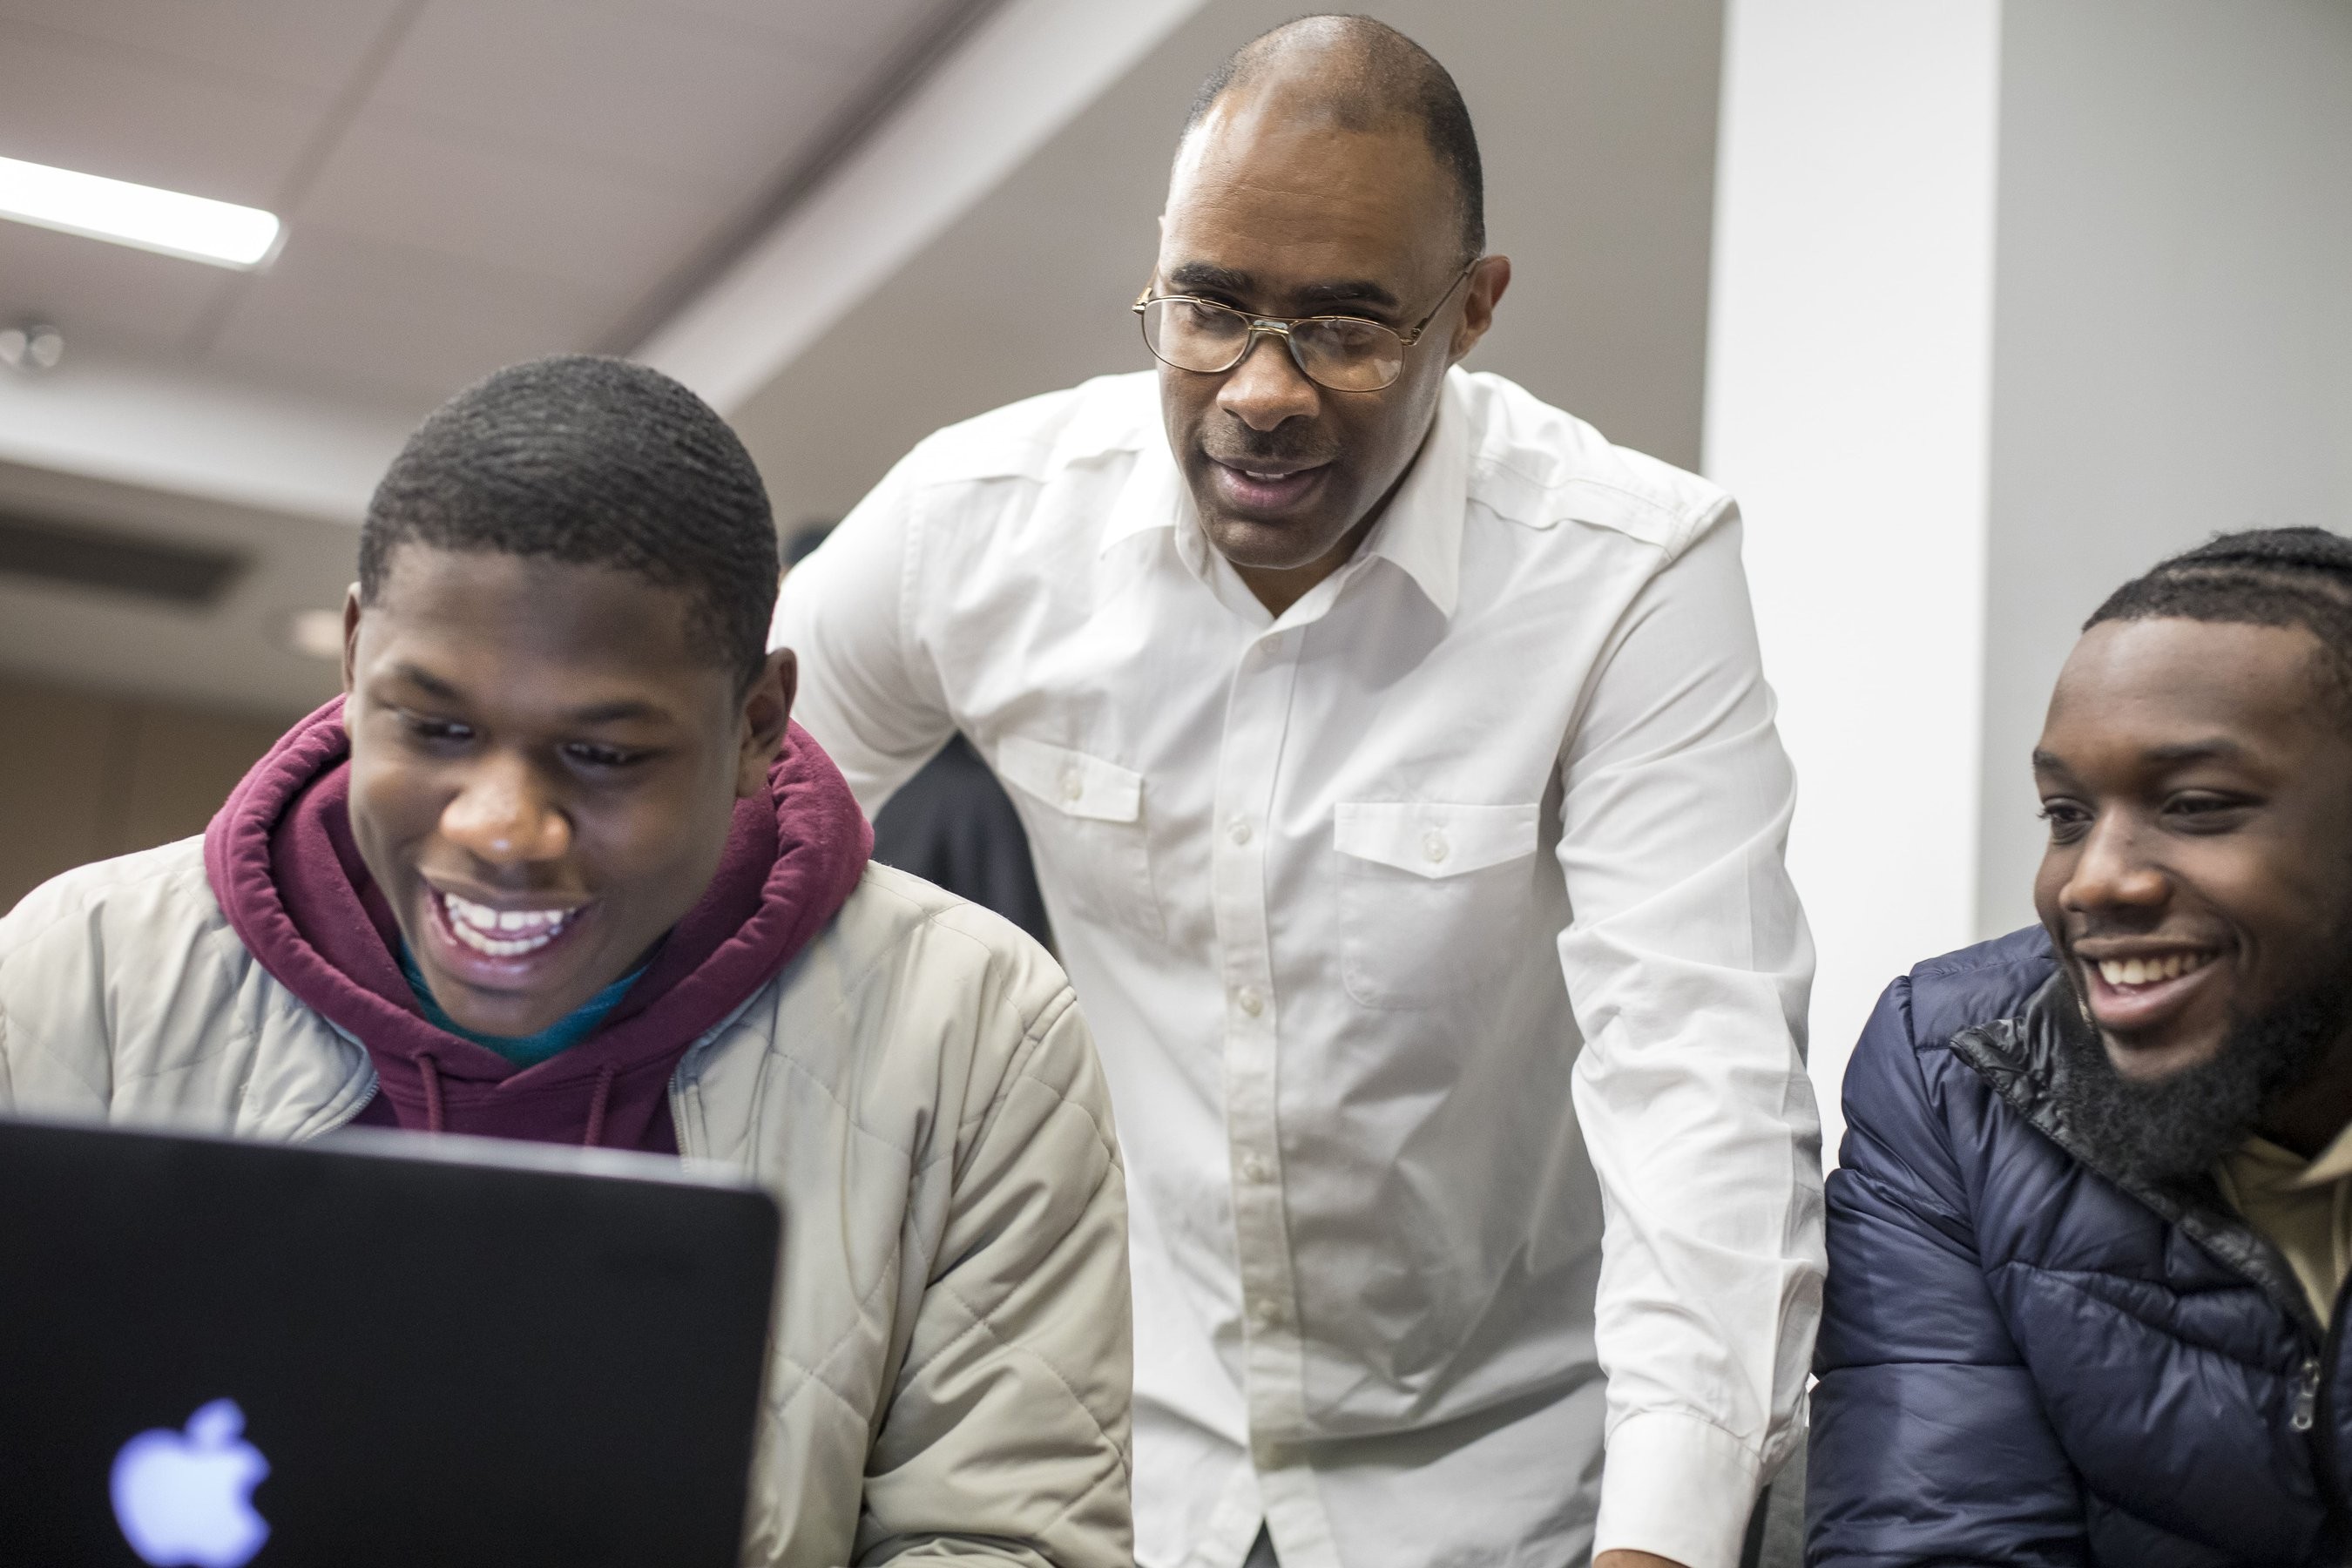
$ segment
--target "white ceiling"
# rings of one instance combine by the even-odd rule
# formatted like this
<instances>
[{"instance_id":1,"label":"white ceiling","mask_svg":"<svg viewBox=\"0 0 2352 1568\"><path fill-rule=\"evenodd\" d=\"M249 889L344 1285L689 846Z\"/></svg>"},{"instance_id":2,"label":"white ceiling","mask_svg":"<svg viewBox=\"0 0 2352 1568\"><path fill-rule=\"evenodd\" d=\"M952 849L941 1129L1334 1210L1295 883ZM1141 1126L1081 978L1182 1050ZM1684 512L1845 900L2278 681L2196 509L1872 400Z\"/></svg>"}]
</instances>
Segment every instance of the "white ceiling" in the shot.
<instances>
[{"instance_id":1,"label":"white ceiling","mask_svg":"<svg viewBox=\"0 0 2352 1568\"><path fill-rule=\"evenodd\" d=\"M53 320L77 343L397 406L426 405L497 365L549 352L613 346L682 281L705 269L798 172L919 58L928 41L975 8L974 0L0 0L0 154L265 207L288 221L285 247L266 272L242 275L0 222L0 316Z\"/></svg>"},{"instance_id":2,"label":"white ceiling","mask_svg":"<svg viewBox=\"0 0 2352 1568\"><path fill-rule=\"evenodd\" d=\"M252 563L220 605L195 609L0 575L0 666L70 683L265 712L298 712L334 689L335 669L287 647L288 616L338 604L352 569L354 522L382 466L422 412L496 366L554 351L625 350L707 282L998 8L996 0L0 0L0 154L266 208L287 221L284 247L267 269L246 275L0 220L0 325L37 318L64 329L67 363L38 379L0 374L0 510L229 549Z\"/></svg>"}]
</instances>

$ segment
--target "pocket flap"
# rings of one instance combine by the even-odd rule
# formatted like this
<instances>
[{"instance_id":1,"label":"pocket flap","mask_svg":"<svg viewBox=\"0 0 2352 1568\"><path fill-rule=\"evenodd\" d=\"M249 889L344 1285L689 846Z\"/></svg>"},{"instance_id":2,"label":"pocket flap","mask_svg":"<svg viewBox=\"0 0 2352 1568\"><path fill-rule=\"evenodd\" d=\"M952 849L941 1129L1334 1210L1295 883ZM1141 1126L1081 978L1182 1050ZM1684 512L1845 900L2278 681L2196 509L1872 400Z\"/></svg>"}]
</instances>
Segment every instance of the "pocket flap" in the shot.
<instances>
[{"instance_id":1,"label":"pocket flap","mask_svg":"<svg viewBox=\"0 0 2352 1568\"><path fill-rule=\"evenodd\" d=\"M1048 805L1071 816L1117 822L1132 822L1139 819L1142 774L1078 752L1014 735L1000 742L996 761L1001 776Z\"/></svg>"},{"instance_id":2,"label":"pocket flap","mask_svg":"<svg viewBox=\"0 0 2352 1568\"><path fill-rule=\"evenodd\" d=\"M1341 803L1336 808L1336 847L1340 853L1429 878L1437 878L1478 870L1532 854L1538 846L1538 805L1483 805L1433 803Z\"/></svg>"}]
</instances>

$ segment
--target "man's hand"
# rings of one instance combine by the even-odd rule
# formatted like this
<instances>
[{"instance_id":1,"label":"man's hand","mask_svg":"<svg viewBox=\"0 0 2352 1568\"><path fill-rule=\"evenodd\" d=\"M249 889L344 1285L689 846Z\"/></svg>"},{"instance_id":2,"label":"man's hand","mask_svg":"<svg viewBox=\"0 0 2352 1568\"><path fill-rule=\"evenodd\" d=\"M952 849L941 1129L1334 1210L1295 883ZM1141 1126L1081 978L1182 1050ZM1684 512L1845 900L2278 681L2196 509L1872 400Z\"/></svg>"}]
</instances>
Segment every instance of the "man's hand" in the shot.
<instances>
[{"instance_id":1,"label":"man's hand","mask_svg":"<svg viewBox=\"0 0 2352 1568\"><path fill-rule=\"evenodd\" d=\"M1644 1552L1620 1549L1602 1552L1593 1560L1593 1568L1684 1568L1672 1560Z\"/></svg>"}]
</instances>

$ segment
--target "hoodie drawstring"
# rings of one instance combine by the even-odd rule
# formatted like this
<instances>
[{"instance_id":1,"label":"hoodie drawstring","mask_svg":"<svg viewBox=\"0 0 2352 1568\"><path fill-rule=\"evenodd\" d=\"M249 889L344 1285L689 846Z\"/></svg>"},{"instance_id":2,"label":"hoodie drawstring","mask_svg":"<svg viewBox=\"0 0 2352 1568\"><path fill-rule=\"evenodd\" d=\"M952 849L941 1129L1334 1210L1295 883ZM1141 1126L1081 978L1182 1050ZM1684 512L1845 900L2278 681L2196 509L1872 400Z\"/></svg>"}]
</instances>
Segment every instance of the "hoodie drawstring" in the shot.
<instances>
[{"instance_id":1,"label":"hoodie drawstring","mask_svg":"<svg viewBox=\"0 0 2352 1568\"><path fill-rule=\"evenodd\" d=\"M415 1057L423 1084L426 1112L426 1131L436 1134L445 1131L444 1098L436 1057L431 1052L419 1052ZM614 1068L609 1063L600 1068L588 1113L583 1147L597 1147L603 1134L614 1077Z\"/></svg>"},{"instance_id":2,"label":"hoodie drawstring","mask_svg":"<svg viewBox=\"0 0 2352 1568\"><path fill-rule=\"evenodd\" d=\"M598 1144L602 1134L614 1074L614 1068L608 1063L599 1068L595 1089L589 1110L583 1147L593 1147Z\"/></svg>"},{"instance_id":3,"label":"hoodie drawstring","mask_svg":"<svg viewBox=\"0 0 2352 1568\"><path fill-rule=\"evenodd\" d=\"M428 1131L437 1133L444 1131L445 1120L443 1096L436 1058L431 1052L419 1052L416 1057L424 1087Z\"/></svg>"}]
</instances>

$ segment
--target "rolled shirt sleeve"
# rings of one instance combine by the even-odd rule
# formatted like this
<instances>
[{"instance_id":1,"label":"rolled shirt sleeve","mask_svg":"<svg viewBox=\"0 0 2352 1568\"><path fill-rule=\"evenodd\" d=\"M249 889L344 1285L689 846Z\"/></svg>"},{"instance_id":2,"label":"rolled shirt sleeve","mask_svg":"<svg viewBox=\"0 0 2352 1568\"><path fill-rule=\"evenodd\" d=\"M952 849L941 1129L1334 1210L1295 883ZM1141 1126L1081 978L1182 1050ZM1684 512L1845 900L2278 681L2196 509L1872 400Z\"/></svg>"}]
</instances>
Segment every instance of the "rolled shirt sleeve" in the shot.
<instances>
[{"instance_id":1,"label":"rolled shirt sleeve","mask_svg":"<svg viewBox=\"0 0 2352 1568\"><path fill-rule=\"evenodd\" d=\"M1801 1050L1812 962L1810 935L1782 859L1795 795L1793 773L1777 738L1738 556L1739 523L1727 512L1634 598L1601 667L1566 764L1559 854L1574 918L1558 945L1583 1043L1572 1094L1602 1195L1605 1226L1594 1335L1608 1381L1607 1455L1595 1550L1642 1549L1699 1568L1735 1563L1756 1491L1793 1446L1824 1274L1818 1117Z\"/></svg>"}]
</instances>

